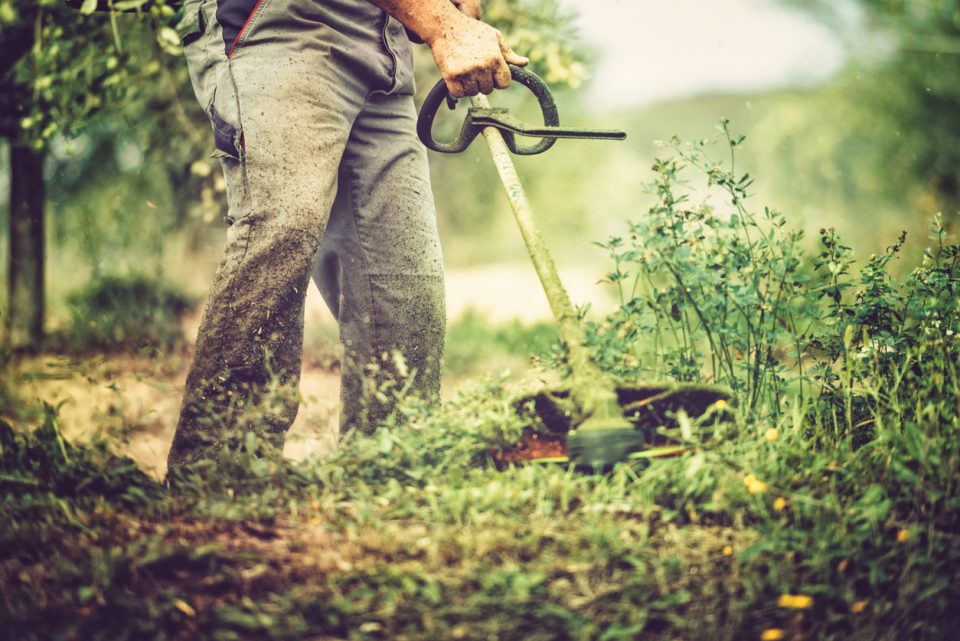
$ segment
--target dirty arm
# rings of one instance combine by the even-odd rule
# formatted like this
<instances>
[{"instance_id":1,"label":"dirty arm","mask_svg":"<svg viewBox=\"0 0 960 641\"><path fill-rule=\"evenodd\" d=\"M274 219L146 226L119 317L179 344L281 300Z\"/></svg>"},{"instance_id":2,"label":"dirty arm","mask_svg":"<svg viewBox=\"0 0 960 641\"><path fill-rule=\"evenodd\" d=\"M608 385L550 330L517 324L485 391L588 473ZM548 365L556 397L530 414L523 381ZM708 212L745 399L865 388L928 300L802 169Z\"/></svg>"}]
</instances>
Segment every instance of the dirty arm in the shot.
<instances>
[{"instance_id":1,"label":"dirty arm","mask_svg":"<svg viewBox=\"0 0 960 641\"><path fill-rule=\"evenodd\" d=\"M495 88L504 88L509 85L511 77L507 64L526 65L528 60L512 51L499 31L476 19L479 15L479 3L469 0L462 0L456 6L449 0L368 0L373 4L387 12L420 37L430 46L436 63L452 96L458 98L479 93L489 94Z\"/></svg>"}]
</instances>

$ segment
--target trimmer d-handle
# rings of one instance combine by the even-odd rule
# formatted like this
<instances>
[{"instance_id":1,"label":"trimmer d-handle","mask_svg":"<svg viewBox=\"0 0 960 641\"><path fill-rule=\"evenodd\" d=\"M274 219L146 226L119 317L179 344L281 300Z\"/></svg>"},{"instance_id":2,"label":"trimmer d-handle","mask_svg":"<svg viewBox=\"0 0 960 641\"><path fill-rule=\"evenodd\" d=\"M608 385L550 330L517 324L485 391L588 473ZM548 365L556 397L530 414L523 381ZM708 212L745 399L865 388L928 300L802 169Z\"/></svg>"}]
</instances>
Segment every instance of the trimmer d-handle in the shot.
<instances>
[{"instance_id":1,"label":"trimmer d-handle","mask_svg":"<svg viewBox=\"0 0 960 641\"><path fill-rule=\"evenodd\" d=\"M441 105L445 101L450 109L455 109L456 100L451 97L443 80L439 81L432 89L422 105L417 125L417 132L420 139L427 148L442 153L459 153L465 150L481 132L484 127L493 127L499 130L509 150L516 155L533 155L541 153L553 146L558 138L625 140L626 134L621 131L584 129L561 127L556 103L549 89L542 79L532 72L520 67L509 65L513 79L524 85L538 98L543 118L543 125L533 125L520 121L505 108L483 107L470 107L458 138L450 142L441 142L433 139L432 126ZM519 145L516 140L516 135L541 139L532 145Z\"/></svg>"}]
</instances>

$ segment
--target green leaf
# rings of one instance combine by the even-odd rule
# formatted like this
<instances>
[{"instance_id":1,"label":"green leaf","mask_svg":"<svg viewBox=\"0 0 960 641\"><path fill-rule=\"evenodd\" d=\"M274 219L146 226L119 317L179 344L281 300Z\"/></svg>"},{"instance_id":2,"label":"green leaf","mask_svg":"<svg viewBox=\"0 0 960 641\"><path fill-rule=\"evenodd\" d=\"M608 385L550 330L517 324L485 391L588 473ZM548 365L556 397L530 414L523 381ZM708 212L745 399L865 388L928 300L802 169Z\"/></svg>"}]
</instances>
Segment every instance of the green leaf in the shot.
<instances>
[{"instance_id":1,"label":"green leaf","mask_svg":"<svg viewBox=\"0 0 960 641\"><path fill-rule=\"evenodd\" d=\"M84 0L80 8L80 13L87 15L92 14L97 8L98 0Z\"/></svg>"},{"instance_id":2,"label":"green leaf","mask_svg":"<svg viewBox=\"0 0 960 641\"><path fill-rule=\"evenodd\" d=\"M705 455L699 451L691 457L688 464L685 473L687 479L693 479L703 466L705 462ZM687 421L687 429L689 429L689 421Z\"/></svg>"},{"instance_id":3,"label":"green leaf","mask_svg":"<svg viewBox=\"0 0 960 641\"><path fill-rule=\"evenodd\" d=\"M147 0L119 0L112 3L111 8L117 11L127 11L138 10L144 6L147 2Z\"/></svg>"},{"instance_id":4,"label":"green leaf","mask_svg":"<svg viewBox=\"0 0 960 641\"><path fill-rule=\"evenodd\" d=\"M162 26L157 33L157 40L161 47L167 52L173 54L178 54L181 49L181 42L176 30L168 26Z\"/></svg>"},{"instance_id":5,"label":"green leaf","mask_svg":"<svg viewBox=\"0 0 960 641\"><path fill-rule=\"evenodd\" d=\"M392 452L394 445L394 441L388 430L381 430L378 444L380 453L384 455L388 455Z\"/></svg>"}]
</instances>

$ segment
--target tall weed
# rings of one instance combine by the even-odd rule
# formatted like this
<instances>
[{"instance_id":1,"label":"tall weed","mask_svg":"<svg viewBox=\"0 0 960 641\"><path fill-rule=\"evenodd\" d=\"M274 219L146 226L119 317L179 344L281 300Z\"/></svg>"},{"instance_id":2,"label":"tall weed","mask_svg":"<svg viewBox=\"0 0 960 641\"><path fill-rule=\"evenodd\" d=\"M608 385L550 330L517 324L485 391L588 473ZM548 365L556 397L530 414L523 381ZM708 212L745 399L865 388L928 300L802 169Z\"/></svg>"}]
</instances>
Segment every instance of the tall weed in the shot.
<instances>
[{"instance_id":1,"label":"tall weed","mask_svg":"<svg viewBox=\"0 0 960 641\"><path fill-rule=\"evenodd\" d=\"M948 242L940 217L935 218L922 264L900 282L890 272L907 239L903 233L883 254L871 256L858 271L852 251L832 229L821 229L817 253L806 251L802 231L790 228L784 214L766 207L759 213L749 206L750 175L736 173L736 153L745 138L733 135L724 120L716 137L686 144L674 138L667 147L674 153L655 162L655 180L647 186L656 199L646 216L628 224L627 233L603 243L614 263L605 279L619 287L622 305L604 321L587 324L597 361L626 380L669 378L678 381L717 382L733 389L742 412L759 419L779 420L795 401L810 405L814 420L841 427L844 433L869 425L879 407L901 410L932 393L940 399L956 376L960 314L957 303L960 286L960 248ZM718 143L728 150L725 161L711 160L710 152ZM694 203L693 194L705 187L721 204L708 197Z\"/></svg>"}]
</instances>

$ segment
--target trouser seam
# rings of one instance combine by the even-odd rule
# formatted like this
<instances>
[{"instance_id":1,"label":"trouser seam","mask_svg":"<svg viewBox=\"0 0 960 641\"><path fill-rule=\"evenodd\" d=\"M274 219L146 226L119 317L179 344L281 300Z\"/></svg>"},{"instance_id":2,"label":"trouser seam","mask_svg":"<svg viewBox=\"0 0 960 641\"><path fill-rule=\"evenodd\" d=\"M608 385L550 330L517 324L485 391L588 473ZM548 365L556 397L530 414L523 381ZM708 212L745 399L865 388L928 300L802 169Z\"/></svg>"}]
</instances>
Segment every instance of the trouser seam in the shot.
<instances>
[{"instance_id":1,"label":"trouser seam","mask_svg":"<svg viewBox=\"0 0 960 641\"><path fill-rule=\"evenodd\" d=\"M246 41L255 30L257 25L271 0L262 0L256 3L237 36L227 55L228 59L232 59L234 55L242 49Z\"/></svg>"},{"instance_id":2,"label":"trouser seam","mask_svg":"<svg viewBox=\"0 0 960 641\"><path fill-rule=\"evenodd\" d=\"M228 69L228 75L232 86L237 115L237 128L239 132L239 139L236 143L236 147L240 160L244 199L247 200L251 211L253 210L253 202L249 182L247 164L247 158L243 123L242 110L240 102L240 94L235 77L233 63L232 59L227 58L226 62Z\"/></svg>"},{"instance_id":3,"label":"trouser seam","mask_svg":"<svg viewBox=\"0 0 960 641\"><path fill-rule=\"evenodd\" d=\"M370 324L372 331L372 351L375 357L382 343L375 316L376 316L375 303L373 295L373 284L369 267L370 263L368 259L367 252L359 226L359 213L355 196L355 183L357 179L354 169L348 166L350 176L347 187L347 194L348 206L353 222L353 229L360 252L367 289L367 303L366 307L369 311L370 317ZM366 107L366 100L360 112ZM347 144L349 145L349 138Z\"/></svg>"},{"instance_id":4,"label":"trouser seam","mask_svg":"<svg viewBox=\"0 0 960 641\"><path fill-rule=\"evenodd\" d=\"M395 279L397 280L411 278L426 279L439 280L437 281L443 280L442 274L432 273L417 273L401 274L379 273L370 273L368 277L379 279Z\"/></svg>"},{"instance_id":5,"label":"trouser seam","mask_svg":"<svg viewBox=\"0 0 960 641\"><path fill-rule=\"evenodd\" d=\"M227 301L228 308L232 311L237 293L235 284L249 250L250 238L254 226L249 223L245 223L249 228L244 235L243 248L237 265L232 272L228 283L229 295ZM246 150L238 147L240 154L240 160L243 190L242 200L246 201L249 209L246 213L248 217L254 210L254 202L248 179ZM242 115L239 92L235 78L232 60L226 58L229 79L233 89L238 121L237 126L239 131L243 132ZM238 224L243 219L241 218L232 224Z\"/></svg>"},{"instance_id":6,"label":"trouser seam","mask_svg":"<svg viewBox=\"0 0 960 641\"><path fill-rule=\"evenodd\" d=\"M399 77L399 57L390 45L388 31L390 24L390 17L388 13L384 11L383 22L381 29L381 42L388 53L392 61L392 66L390 74L390 85L387 90L382 92L385 95L391 95L397 88Z\"/></svg>"}]
</instances>

